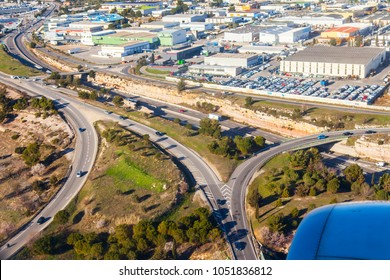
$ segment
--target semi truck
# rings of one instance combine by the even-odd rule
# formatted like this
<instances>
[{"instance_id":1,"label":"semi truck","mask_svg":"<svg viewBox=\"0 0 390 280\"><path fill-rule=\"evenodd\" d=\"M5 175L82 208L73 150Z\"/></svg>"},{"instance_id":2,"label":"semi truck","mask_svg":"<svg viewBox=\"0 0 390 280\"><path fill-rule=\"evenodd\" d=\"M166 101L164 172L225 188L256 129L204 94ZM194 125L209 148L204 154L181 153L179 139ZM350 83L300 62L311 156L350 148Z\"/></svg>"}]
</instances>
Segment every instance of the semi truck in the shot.
<instances>
[{"instance_id":1,"label":"semi truck","mask_svg":"<svg viewBox=\"0 0 390 280\"><path fill-rule=\"evenodd\" d=\"M210 113L208 116L209 119L211 119L219 121L221 120L221 116L219 115Z\"/></svg>"},{"instance_id":2,"label":"semi truck","mask_svg":"<svg viewBox=\"0 0 390 280\"><path fill-rule=\"evenodd\" d=\"M68 54L74 54L80 52L81 49L79 48L74 48L69 50L68 49Z\"/></svg>"}]
</instances>

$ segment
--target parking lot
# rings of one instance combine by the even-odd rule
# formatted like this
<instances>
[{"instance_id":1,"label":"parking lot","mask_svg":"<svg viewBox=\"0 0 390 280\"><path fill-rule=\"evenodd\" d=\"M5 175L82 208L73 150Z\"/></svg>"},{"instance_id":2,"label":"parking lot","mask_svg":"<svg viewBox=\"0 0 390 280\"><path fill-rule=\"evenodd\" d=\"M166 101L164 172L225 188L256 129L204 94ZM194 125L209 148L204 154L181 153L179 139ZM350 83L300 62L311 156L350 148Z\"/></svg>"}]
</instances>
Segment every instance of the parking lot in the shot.
<instances>
[{"instance_id":1,"label":"parking lot","mask_svg":"<svg viewBox=\"0 0 390 280\"><path fill-rule=\"evenodd\" d=\"M358 85L350 83L347 81L332 82L332 90L328 86L328 81L321 83L321 80L309 78L290 77L275 75L278 71L278 67L271 67L271 63L266 63L250 70L240 76L235 78L219 77L207 74L203 75L196 75L182 74L181 76L187 79L211 82L225 86L259 90L264 90L268 92L276 92L296 95L316 97L331 99L335 99L361 102L371 104L383 93L385 86L376 84L372 85L362 84ZM264 75L263 72L268 72L268 75Z\"/></svg>"}]
</instances>

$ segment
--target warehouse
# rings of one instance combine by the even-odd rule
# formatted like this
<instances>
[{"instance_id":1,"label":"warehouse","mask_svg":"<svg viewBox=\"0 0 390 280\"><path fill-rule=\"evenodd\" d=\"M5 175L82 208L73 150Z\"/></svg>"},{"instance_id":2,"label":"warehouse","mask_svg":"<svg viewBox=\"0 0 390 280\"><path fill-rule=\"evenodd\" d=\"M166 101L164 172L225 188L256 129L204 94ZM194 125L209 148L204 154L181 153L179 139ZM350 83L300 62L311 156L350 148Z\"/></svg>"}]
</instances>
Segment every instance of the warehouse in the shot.
<instances>
[{"instance_id":1,"label":"warehouse","mask_svg":"<svg viewBox=\"0 0 390 280\"><path fill-rule=\"evenodd\" d=\"M311 27L293 28L285 26L275 26L264 30L259 33L259 41L262 43L269 43L273 44L286 43L292 43L297 42L301 40L305 40L309 38Z\"/></svg>"},{"instance_id":2,"label":"warehouse","mask_svg":"<svg viewBox=\"0 0 390 280\"><path fill-rule=\"evenodd\" d=\"M204 63L207 65L229 66L233 66L245 68L248 68L253 66L259 64L260 60L258 55L250 54L225 53L219 53L212 56L206 57L204 59Z\"/></svg>"},{"instance_id":3,"label":"warehouse","mask_svg":"<svg viewBox=\"0 0 390 280\"><path fill-rule=\"evenodd\" d=\"M121 57L137 53L141 53L145 49L149 49L149 42L145 42L133 41L122 45L110 46L101 46L101 51L98 52L100 56L113 57Z\"/></svg>"},{"instance_id":4,"label":"warehouse","mask_svg":"<svg viewBox=\"0 0 390 280\"><path fill-rule=\"evenodd\" d=\"M264 27L248 25L247 26L228 31L224 32L224 40L225 40L233 42L251 42L256 41L259 39L259 35L260 31L264 29Z\"/></svg>"},{"instance_id":5,"label":"warehouse","mask_svg":"<svg viewBox=\"0 0 390 280\"><path fill-rule=\"evenodd\" d=\"M288 21L292 22L296 24L306 24L310 25L314 27L335 27L333 26L344 24L346 20L340 15L318 15L312 14L314 15L300 16L286 16L278 18L273 19L273 21L277 22L279 21L284 22Z\"/></svg>"},{"instance_id":6,"label":"warehouse","mask_svg":"<svg viewBox=\"0 0 390 280\"><path fill-rule=\"evenodd\" d=\"M152 22L140 24L142 28L146 28L157 29L157 28L162 30L167 29L178 27L179 27L180 23L176 22L166 22L158 21L154 21Z\"/></svg>"},{"instance_id":7,"label":"warehouse","mask_svg":"<svg viewBox=\"0 0 390 280\"><path fill-rule=\"evenodd\" d=\"M199 22L192 22L190 23L182 23L181 22L180 27L187 30L196 31L202 32L207 31L213 30L214 26L215 25L211 23Z\"/></svg>"},{"instance_id":8,"label":"warehouse","mask_svg":"<svg viewBox=\"0 0 390 280\"><path fill-rule=\"evenodd\" d=\"M204 22L206 17L206 15L196 14L177 14L173 15L168 15L163 17L162 20L164 22L177 22L181 23L196 22Z\"/></svg>"},{"instance_id":9,"label":"warehouse","mask_svg":"<svg viewBox=\"0 0 390 280\"><path fill-rule=\"evenodd\" d=\"M367 77L372 70L374 70L385 61L386 55L386 50L383 48L374 48L368 47L364 48L348 47L341 47L313 46L315 47L310 47L291 56L282 61L280 65L280 71L288 73L299 73L305 75L335 76L344 77L353 76L361 78Z\"/></svg>"},{"instance_id":10,"label":"warehouse","mask_svg":"<svg viewBox=\"0 0 390 280\"><path fill-rule=\"evenodd\" d=\"M144 32L135 33L125 32L121 31L113 34L109 34L104 36L99 35L97 36L92 36L92 40L95 46L96 45L122 45L125 43L133 41L146 41L150 43L151 45L156 46L159 44L159 40L157 35L155 34Z\"/></svg>"},{"instance_id":11,"label":"warehouse","mask_svg":"<svg viewBox=\"0 0 390 280\"><path fill-rule=\"evenodd\" d=\"M238 75L242 72L242 68L240 67L230 66L226 66L206 65L195 65L197 64L189 66L188 71L193 74L197 74L202 75L206 74L222 76L230 76L234 77Z\"/></svg>"},{"instance_id":12,"label":"warehouse","mask_svg":"<svg viewBox=\"0 0 390 280\"><path fill-rule=\"evenodd\" d=\"M163 46L172 46L183 43L187 41L186 36L186 31L182 29L168 29L158 33L158 37L160 41L160 45Z\"/></svg>"}]
</instances>

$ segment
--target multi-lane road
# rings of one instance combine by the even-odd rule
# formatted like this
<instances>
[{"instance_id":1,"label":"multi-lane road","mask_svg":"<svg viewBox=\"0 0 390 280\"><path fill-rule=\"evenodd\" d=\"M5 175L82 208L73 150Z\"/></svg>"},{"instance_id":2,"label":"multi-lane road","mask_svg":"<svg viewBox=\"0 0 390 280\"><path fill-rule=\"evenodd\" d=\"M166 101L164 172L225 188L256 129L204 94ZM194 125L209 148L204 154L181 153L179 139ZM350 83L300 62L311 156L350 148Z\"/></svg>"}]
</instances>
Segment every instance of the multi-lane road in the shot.
<instances>
[{"instance_id":1,"label":"multi-lane road","mask_svg":"<svg viewBox=\"0 0 390 280\"><path fill-rule=\"evenodd\" d=\"M96 133L92 124L88 122L82 114L71 104L67 103L59 96L46 91L33 89L25 87L21 83L15 84L2 74L0 80L3 83L17 88L23 90L30 95L35 96L41 95L56 100L56 104L60 109L59 110L71 125L76 136L76 143L71 167L66 181L59 191L45 208L14 237L7 242L11 247L4 246L0 248L0 259L4 259L8 258L17 251L46 227L58 211L64 208L77 194L85 183L88 174L92 169L97 151L98 138ZM37 221L42 215L46 221L42 224L38 224ZM78 171L82 171L84 176L80 177L75 176ZM79 131L79 128L85 128L83 132Z\"/></svg>"},{"instance_id":2,"label":"multi-lane road","mask_svg":"<svg viewBox=\"0 0 390 280\"><path fill-rule=\"evenodd\" d=\"M118 121L124 126L140 134L149 134L152 140L175 156L191 173L198 186L204 193L222 229L226 234L233 250L234 258L239 259L256 259L257 257L251 238L250 229L246 216L245 205L245 196L247 187L255 172L265 164L271 158L280 153L300 148L319 145L331 141L338 141L343 137L341 132L328 133L328 138L324 140L318 140L316 135L281 142L282 138L271 134L264 136L269 139L274 137L271 141L280 143L260 153L259 153L243 163L235 170L229 181L225 184L219 180L213 171L201 157L193 151L185 147L168 136L157 136L154 130L138 123L128 120L120 120L117 115L105 115L102 109L91 106L80 101L73 95L64 95L55 90L46 88L31 81L19 81L28 92L38 92L55 99L60 103L68 104L62 109L74 127L84 127L88 129L82 133L77 132L79 137L75 154L86 155L85 150L92 149L87 154L89 159L86 164L82 157L75 161L73 170L68 180L60 192L39 215L51 217L59 210L65 207L72 197L77 194L88 174L80 178L73 176L79 170L90 171L92 164L97 142L96 135L91 124L82 116L89 110L93 111L104 119L112 119ZM0 255L2 259L8 257L30 239L37 234L47 225L49 221L40 226L36 224L36 218L21 232L8 243L14 244L11 248L1 248ZM15 43L11 48L27 61L43 66L48 69L53 69L48 65L44 65L25 48L21 42L23 36L16 33L14 39L8 39ZM158 101L144 98L140 101L150 104L156 102L153 106L160 107L168 107L167 113L174 115L180 107ZM194 110L187 110L186 114L180 114L181 118L195 121L206 116ZM244 128L232 122L226 122L221 124L227 128L239 130ZM372 113L372 111L349 108L349 110L359 113ZM234 247L236 241L247 245L243 248ZM318 107L335 107L321 104L312 104ZM363 134L364 130L357 130L353 133L357 135ZM390 129L378 129L378 131L388 133ZM8 79L4 83L12 85L12 81ZM264 135L262 131L258 130L260 134L253 135ZM345 107L337 109L346 111ZM93 70L101 71L97 67ZM109 72L106 68L104 72ZM78 187L73 187L74 183ZM152 81L158 83L161 81Z\"/></svg>"}]
</instances>

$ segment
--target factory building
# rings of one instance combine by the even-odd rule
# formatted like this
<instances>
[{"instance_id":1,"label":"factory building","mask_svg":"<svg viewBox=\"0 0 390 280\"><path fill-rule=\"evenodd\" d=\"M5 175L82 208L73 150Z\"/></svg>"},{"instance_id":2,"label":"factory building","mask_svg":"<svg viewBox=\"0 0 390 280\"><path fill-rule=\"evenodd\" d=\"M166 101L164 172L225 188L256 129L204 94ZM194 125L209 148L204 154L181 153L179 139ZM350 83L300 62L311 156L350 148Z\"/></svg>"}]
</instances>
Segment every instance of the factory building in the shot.
<instances>
[{"instance_id":1,"label":"factory building","mask_svg":"<svg viewBox=\"0 0 390 280\"><path fill-rule=\"evenodd\" d=\"M206 74L222 76L230 76L234 77L238 75L242 72L242 68L240 67L230 66L226 66L206 65L200 65L196 64L188 67L188 71L193 74L197 74L202 75Z\"/></svg>"},{"instance_id":2,"label":"factory building","mask_svg":"<svg viewBox=\"0 0 390 280\"><path fill-rule=\"evenodd\" d=\"M177 14L173 15L168 15L163 17L162 20L164 22L177 22L181 23L198 22L204 22L206 17L206 15L204 14Z\"/></svg>"},{"instance_id":3,"label":"factory building","mask_svg":"<svg viewBox=\"0 0 390 280\"><path fill-rule=\"evenodd\" d=\"M247 25L247 26L224 32L224 40L234 42L250 42L257 41L259 38L259 34L261 30L264 30L264 27Z\"/></svg>"},{"instance_id":4,"label":"factory building","mask_svg":"<svg viewBox=\"0 0 390 280\"><path fill-rule=\"evenodd\" d=\"M186 31L182 29L168 29L162 31L158 33L158 37L160 41L160 45L163 46L172 46L183 43L187 41L186 36Z\"/></svg>"},{"instance_id":5,"label":"factory building","mask_svg":"<svg viewBox=\"0 0 390 280\"><path fill-rule=\"evenodd\" d=\"M233 66L237 67L248 68L253 66L259 64L260 60L259 61L259 56L254 54L248 54L226 53L217 53L217 54L210 56L204 58L204 61L205 65L229 66Z\"/></svg>"},{"instance_id":6,"label":"factory building","mask_svg":"<svg viewBox=\"0 0 390 280\"><path fill-rule=\"evenodd\" d=\"M310 47L291 56L282 61L280 65L280 71L288 73L297 73L305 75L334 76L342 77L355 76L360 78L364 78L368 76L372 70L374 70L386 60L386 50L383 48L377 48L365 47L361 48L351 47L343 47L313 46L315 47Z\"/></svg>"},{"instance_id":7,"label":"factory building","mask_svg":"<svg viewBox=\"0 0 390 280\"><path fill-rule=\"evenodd\" d=\"M133 41L122 45L110 46L101 46L101 51L97 52L100 56L113 57L123 57L129 55L131 55L137 53L142 53L144 49L149 49L149 42L145 42Z\"/></svg>"},{"instance_id":8,"label":"factory building","mask_svg":"<svg viewBox=\"0 0 390 280\"><path fill-rule=\"evenodd\" d=\"M177 27L179 27L180 23L178 22L168 22L156 21L152 21L154 22L145 23L141 24L142 29L143 28L158 29L164 30L165 29L169 29Z\"/></svg>"},{"instance_id":9,"label":"factory building","mask_svg":"<svg viewBox=\"0 0 390 280\"><path fill-rule=\"evenodd\" d=\"M293 28L285 26L275 26L270 28L263 30L259 33L259 42L264 43L270 43L276 45L280 43L292 43L308 39L310 34L311 28L310 26L306 27L297 28Z\"/></svg>"}]
</instances>

